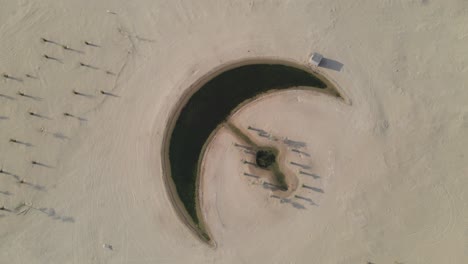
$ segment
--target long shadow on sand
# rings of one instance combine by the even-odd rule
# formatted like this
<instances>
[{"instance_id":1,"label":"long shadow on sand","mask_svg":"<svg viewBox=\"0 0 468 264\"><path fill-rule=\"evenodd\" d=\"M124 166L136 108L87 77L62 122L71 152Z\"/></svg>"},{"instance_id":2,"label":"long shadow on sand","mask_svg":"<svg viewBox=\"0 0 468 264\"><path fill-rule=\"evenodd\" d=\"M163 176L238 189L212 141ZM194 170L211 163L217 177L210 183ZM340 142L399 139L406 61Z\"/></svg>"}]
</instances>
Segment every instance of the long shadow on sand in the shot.
<instances>
[{"instance_id":1,"label":"long shadow on sand","mask_svg":"<svg viewBox=\"0 0 468 264\"><path fill-rule=\"evenodd\" d=\"M272 195L269 197L275 198L280 200L280 203L284 203L289 204L295 208L298 209L302 209L300 210L306 209L306 207L299 203L287 198L282 198L276 195Z\"/></svg>"},{"instance_id":2,"label":"long shadow on sand","mask_svg":"<svg viewBox=\"0 0 468 264\"><path fill-rule=\"evenodd\" d=\"M301 170L300 169L299 174L309 176L315 178L313 179L318 179L321 177L317 175L309 172L306 172Z\"/></svg>"},{"instance_id":3,"label":"long shadow on sand","mask_svg":"<svg viewBox=\"0 0 468 264\"><path fill-rule=\"evenodd\" d=\"M309 189L316 192L320 193L324 193L324 190L320 188L310 186L303 184L302 187L308 189Z\"/></svg>"}]
</instances>

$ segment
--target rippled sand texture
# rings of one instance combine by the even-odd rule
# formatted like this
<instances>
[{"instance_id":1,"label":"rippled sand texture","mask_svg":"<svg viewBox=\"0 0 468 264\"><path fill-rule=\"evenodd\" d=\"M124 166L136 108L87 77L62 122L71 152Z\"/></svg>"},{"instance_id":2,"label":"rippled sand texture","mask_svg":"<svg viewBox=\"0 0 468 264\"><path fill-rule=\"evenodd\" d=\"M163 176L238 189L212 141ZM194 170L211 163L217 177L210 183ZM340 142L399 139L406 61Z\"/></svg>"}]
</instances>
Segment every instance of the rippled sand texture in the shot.
<instances>
[{"instance_id":1,"label":"rippled sand texture","mask_svg":"<svg viewBox=\"0 0 468 264\"><path fill-rule=\"evenodd\" d=\"M468 4L464 1L218 1L132 1L114 0L27 1L3 0L0 7L0 205L6 208L0 211L0 263L341 263L456 263L468 263L468 179L467 175L468 93ZM257 175L258 171L243 162L251 157L234 145L236 138L221 128L206 153L202 186L202 208L217 248L205 246L179 219L172 206L163 181L161 152L163 136L171 111L182 95L196 80L223 64L249 58L278 58L305 65L313 51L321 52L328 60L319 69L336 82L353 103L348 105L329 96L298 91L272 95L242 109L229 121L259 140L269 140L246 128L254 125L279 138L306 143L296 153L290 145L284 159L289 169L297 174L300 186L290 199L279 198L259 179L244 174Z\"/></svg>"}]
</instances>

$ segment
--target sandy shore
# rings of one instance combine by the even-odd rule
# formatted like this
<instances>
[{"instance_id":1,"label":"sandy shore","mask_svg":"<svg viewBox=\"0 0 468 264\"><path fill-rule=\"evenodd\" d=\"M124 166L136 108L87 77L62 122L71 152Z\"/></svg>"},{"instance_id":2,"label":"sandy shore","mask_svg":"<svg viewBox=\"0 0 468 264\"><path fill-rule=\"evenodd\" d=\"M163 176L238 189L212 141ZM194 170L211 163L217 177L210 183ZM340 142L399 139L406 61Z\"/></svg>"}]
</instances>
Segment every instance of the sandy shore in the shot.
<instances>
[{"instance_id":1,"label":"sandy shore","mask_svg":"<svg viewBox=\"0 0 468 264\"><path fill-rule=\"evenodd\" d=\"M468 111L467 73L468 7L464 1L256 1L90 1L7 1L2 2L0 12L0 73L13 78L0 77L0 166L5 173L0 173L0 205L9 210L0 211L0 263L377 263L466 263L468 259L467 149ZM194 236L174 209L164 178L164 136L177 105L195 83L230 63L257 58L270 58L306 65L312 52L319 52L342 68L318 67L353 104L348 104L325 95L295 91L280 94L241 109L231 120L238 127L257 126L278 137L307 143L296 153L290 147L284 158L299 180L298 192L287 200L279 199L255 177L260 171L241 162L252 157L233 145L237 139L221 127L207 150L200 199L206 222L217 248L208 247ZM117 96L103 95L101 89ZM252 138L258 135L248 130ZM23 143L9 142L13 138Z\"/></svg>"}]
</instances>

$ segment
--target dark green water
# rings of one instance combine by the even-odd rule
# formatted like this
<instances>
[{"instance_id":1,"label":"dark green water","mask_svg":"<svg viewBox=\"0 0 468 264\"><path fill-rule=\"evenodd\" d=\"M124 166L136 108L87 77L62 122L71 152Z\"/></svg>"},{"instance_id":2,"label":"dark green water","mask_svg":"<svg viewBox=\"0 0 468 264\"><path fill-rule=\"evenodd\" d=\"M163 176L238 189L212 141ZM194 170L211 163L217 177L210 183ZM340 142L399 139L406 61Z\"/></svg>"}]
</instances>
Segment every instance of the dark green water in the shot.
<instances>
[{"instance_id":1,"label":"dark green water","mask_svg":"<svg viewBox=\"0 0 468 264\"><path fill-rule=\"evenodd\" d=\"M266 150L258 150L256 153L256 163L259 167L263 168L267 168L271 166L276 161L276 157L274 153L272 151Z\"/></svg>"},{"instance_id":2,"label":"dark green water","mask_svg":"<svg viewBox=\"0 0 468 264\"><path fill-rule=\"evenodd\" d=\"M311 73L293 67L277 64L253 64L235 68L221 73L209 81L193 94L181 111L172 133L169 148L169 158L171 170L171 176L175 184L177 193L189 214L198 226L199 220L196 208L196 185L198 164L203 147L209 136L221 122L222 124L235 108L245 101L273 89L281 90L296 86L308 86L318 88L326 88L326 84Z\"/></svg>"}]
</instances>

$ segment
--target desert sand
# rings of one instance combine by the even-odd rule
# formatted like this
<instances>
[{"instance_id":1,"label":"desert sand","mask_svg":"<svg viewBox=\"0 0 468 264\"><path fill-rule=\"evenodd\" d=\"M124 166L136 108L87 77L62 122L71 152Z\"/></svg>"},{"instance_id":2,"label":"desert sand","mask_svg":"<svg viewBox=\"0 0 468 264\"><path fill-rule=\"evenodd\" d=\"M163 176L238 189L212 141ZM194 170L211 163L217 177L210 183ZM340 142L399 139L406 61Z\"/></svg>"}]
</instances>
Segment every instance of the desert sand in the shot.
<instances>
[{"instance_id":1,"label":"desert sand","mask_svg":"<svg viewBox=\"0 0 468 264\"><path fill-rule=\"evenodd\" d=\"M0 263L350 263L459 264L468 262L468 103L468 4L464 0L374 1L146 1L93 1L87 0L53 1L3 0L0 5L0 164L0 205L7 209L0 212ZM240 109L230 120L239 127L257 126L276 136L306 143L302 153L288 151L284 160L309 166L305 174L290 162L287 168L297 173L301 186L290 200L277 199L261 180L244 174L257 175L259 171L241 162L252 157L234 145L236 138L225 129L219 129L207 148L200 188L202 209L216 246L210 247L198 239L176 214L164 184L161 152L163 135L173 108L191 85L217 67L244 59L262 58L287 60L306 66L313 51L344 65L340 71L324 67L318 69L335 81L353 104L348 104L326 95L301 91L289 91L270 95Z\"/></svg>"}]
</instances>

